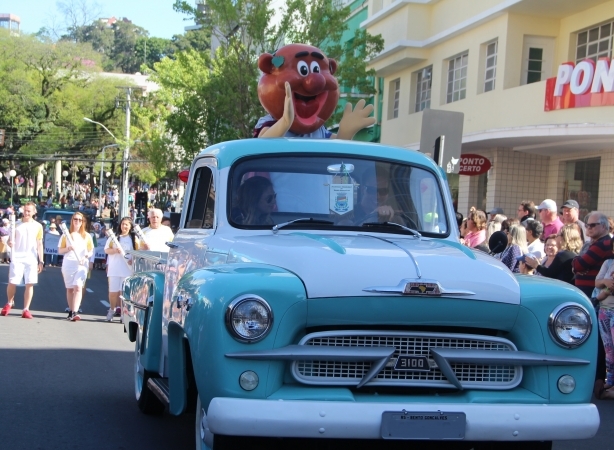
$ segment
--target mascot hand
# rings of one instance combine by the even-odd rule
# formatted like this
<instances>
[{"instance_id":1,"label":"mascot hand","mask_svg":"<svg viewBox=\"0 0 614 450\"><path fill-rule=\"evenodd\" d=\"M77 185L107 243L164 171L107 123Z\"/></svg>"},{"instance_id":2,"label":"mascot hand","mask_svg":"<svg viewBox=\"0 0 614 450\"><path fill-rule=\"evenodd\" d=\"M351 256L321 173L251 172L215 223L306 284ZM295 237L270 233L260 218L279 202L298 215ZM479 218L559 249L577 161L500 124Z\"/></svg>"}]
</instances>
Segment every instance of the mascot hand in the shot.
<instances>
[{"instance_id":1,"label":"mascot hand","mask_svg":"<svg viewBox=\"0 0 614 450\"><path fill-rule=\"evenodd\" d=\"M375 123L377 119L368 116L372 113L374 107L370 104L365 107L365 100L361 99L356 105L356 106L352 111L352 105L348 102L345 106L344 112L339 126L339 130L336 136L337 139L344 139L351 140L358 131Z\"/></svg>"},{"instance_id":2,"label":"mascot hand","mask_svg":"<svg viewBox=\"0 0 614 450\"><path fill-rule=\"evenodd\" d=\"M294 120L295 115L290 84L285 81L285 91L284 110L282 118L269 128L261 130L259 137L266 137L270 138L275 137L283 137L290 128Z\"/></svg>"}]
</instances>

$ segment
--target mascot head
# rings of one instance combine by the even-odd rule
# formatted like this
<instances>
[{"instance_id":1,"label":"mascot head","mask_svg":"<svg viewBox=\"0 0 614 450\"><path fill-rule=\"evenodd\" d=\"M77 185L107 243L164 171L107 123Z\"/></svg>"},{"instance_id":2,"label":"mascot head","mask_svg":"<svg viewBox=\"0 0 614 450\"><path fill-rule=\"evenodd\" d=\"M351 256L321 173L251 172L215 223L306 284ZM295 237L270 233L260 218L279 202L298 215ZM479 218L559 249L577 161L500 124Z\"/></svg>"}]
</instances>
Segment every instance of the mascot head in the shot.
<instances>
[{"instance_id":1,"label":"mascot head","mask_svg":"<svg viewBox=\"0 0 614 450\"><path fill-rule=\"evenodd\" d=\"M295 115L290 131L299 134L308 134L320 128L331 116L337 106L339 95L338 83L334 76L337 66L336 60L327 58L318 48L303 44L291 44L281 48L273 54L264 53L259 58L258 65L263 74L258 86L258 93L261 104L274 119L278 120L283 116L285 93L285 81L290 84Z\"/></svg>"}]
</instances>

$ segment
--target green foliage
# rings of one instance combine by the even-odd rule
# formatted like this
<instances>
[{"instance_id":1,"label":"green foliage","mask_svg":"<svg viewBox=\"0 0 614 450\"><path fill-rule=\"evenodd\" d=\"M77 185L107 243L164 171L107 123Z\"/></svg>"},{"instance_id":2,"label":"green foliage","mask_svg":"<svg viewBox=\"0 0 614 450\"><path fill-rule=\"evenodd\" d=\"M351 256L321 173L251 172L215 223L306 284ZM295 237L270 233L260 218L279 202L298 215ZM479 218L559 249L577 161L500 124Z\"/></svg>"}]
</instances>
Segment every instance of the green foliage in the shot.
<instances>
[{"instance_id":1,"label":"green foliage","mask_svg":"<svg viewBox=\"0 0 614 450\"><path fill-rule=\"evenodd\" d=\"M189 30L181 35L174 35L171 39L171 50L168 55L172 57L176 53L189 50L190 49L201 52L209 51L211 47L211 37L207 29L200 29L196 30Z\"/></svg>"},{"instance_id":2,"label":"green foliage","mask_svg":"<svg viewBox=\"0 0 614 450\"><path fill-rule=\"evenodd\" d=\"M207 89L209 74L208 66L209 60L206 53L201 53L191 50L177 54L177 60L165 59L154 65L155 69L150 78L164 88L155 93L155 100L158 105L173 105L172 110L160 111L160 116L164 118L168 127L172 132L178 145L183 148L185 155L182 162L189 162L197 152L206 146L206 137L202 131L208 119L207 111L203 106L203 100L201 96L208 94Z\"/></svg>"},{"instance_id":3,"label":"green foliage","mask_svg":"<svg viewBox=\"0 0 614 450\"><path fill-rule=\"evenodd\" d=\"M12 37L4 33L0 33L0 118L0 124L6 131L5 154L46 152L63 148L83 147L92 144L78 139L73 133L83 127L84 108L88 108L86 113L108 111L112 104L112 98L107 98L110 86L96 77L92 77L96 64L97 56L89 47L68 42L59 42L55 44L44 43L31 36Z\"/></svg>"}]
</instances>

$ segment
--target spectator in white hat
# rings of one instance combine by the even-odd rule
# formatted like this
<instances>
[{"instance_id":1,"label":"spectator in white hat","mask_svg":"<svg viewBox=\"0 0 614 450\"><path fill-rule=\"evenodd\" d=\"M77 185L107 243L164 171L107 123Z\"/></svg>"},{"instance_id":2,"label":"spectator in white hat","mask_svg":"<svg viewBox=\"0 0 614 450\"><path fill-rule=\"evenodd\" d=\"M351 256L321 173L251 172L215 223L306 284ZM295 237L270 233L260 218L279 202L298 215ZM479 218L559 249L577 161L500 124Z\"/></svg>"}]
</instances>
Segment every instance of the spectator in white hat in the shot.
<instances>
[{"instance_id":1,"label":"spectator in white hat","mask_svg":"<svg viewBox=\"0 0 614 450\"><path fill-rule=\"evenodd\" d=\"M544 227L542 236L546 237L554 234L556 235L564 225L561 221L558 216L558 209L555 201L551 199L544 199L538 207L540 219Z\"/></svg>"}]
</instances>

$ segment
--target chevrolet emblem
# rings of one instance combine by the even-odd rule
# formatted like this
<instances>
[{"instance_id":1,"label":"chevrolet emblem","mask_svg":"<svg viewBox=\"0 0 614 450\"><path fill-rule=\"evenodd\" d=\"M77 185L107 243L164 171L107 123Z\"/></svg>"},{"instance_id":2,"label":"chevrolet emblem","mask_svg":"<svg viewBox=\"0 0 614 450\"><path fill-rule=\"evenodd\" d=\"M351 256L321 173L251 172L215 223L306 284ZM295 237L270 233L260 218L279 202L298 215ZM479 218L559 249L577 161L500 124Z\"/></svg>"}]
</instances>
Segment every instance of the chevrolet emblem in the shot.
<instances>
[{"instance_id":1,"label":"chevrolet emblem","mask_svg":"<svg viewBox=\"0 0 614 450\"><path fill-rule=\"evenodd\" d=\"M416 295L437 296L441 295L441 291L440 286L436 283L407 282L405 286L403 293L405 295Z\"/></svg>"}]
</instances>

